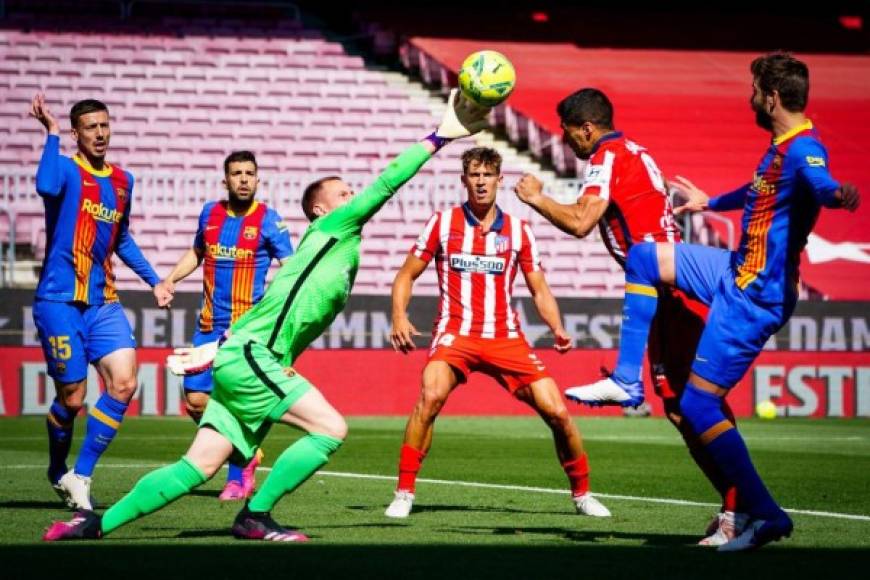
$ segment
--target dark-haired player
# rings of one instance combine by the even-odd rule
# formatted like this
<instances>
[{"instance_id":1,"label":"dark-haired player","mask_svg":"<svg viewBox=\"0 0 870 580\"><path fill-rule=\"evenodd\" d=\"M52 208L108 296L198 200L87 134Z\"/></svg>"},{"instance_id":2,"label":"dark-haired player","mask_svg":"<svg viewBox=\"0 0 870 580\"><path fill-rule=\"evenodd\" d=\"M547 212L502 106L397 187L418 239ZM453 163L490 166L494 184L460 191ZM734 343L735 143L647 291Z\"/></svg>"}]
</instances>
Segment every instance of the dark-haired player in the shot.
<instances>
[{"instance_id":1,"label":"dark-haired player","mask_svg":"<svg viewBox=\"0 0 870 580\"><path fill-rule=\"evenodd\" d=\"M265 288L265 280L271 261L275 259L281 262L290 256L293 250L287 228L276 211L255 200L259 180L256 158L251 151L235 151L225 159L223 184L227 192L227 200L207 202L202 209L192 247L181 258L170 273L159 285L167 293L174 294L175 284L185 278L204 262L202 306L192 344L198 346L218 340L230 326L262 298ZM255 470L261 459L260 452L245 466L229 462L227 482L219 498L225 501L246 499L252 494L255 484ZM184 377L184 389L186 408L189 415L198 425L213 388L212 370L208 369L201 373Z\"/></svg>"},{"instance_id":2,"label":"dark-haired player","mask_svg":"<svg viewBox=\"0 0 870 580\"><path fill-rule=\"evenodd\" d=\"M112 260L115 253L152 288L160 281L128 231L134 181L132 175L106 160L111 134L108 108L97 99L75 102L70 112L71 134L78 148L72 158L60 154L60 128L40 93L32 101L30 112L49 132L36 176L36 187L45 204L47 247L33 306L33 315L49 372L57 392L47 417L49 456L48 481L69 506L79 509L91 509L90 486L95 465L114 437L137 387L137 369L133 333L116 294ZM74 419L85 401L88 363L95 365L107 388L89 411L85 437L73 470L69 470L66 463L72 437ZM164 305L169 298L155 288L158 305Z\"/></svg>"},{"instance_id":3,"label":"dark-haired player","mask_svg":"<svg viewBox=\"0 0 870 580\"><path fill-rule=\"evenodd\" d=\"M718 548L722 551L754 549L790 534L794 524L772 497L754 467L745 444L733 422L723 413L722 400L748 369L767 341L790 317L797 301L800 255L822 207L856 210L860 200L856 186L835 181L828 170L828 154L811 122L804 114L809 92L809 72L806 64L783 52L756 58L750 65L753 91L750 102L758 125L771 133L771 140L750 183L712 199L686 179L678 179L678 186L690 197L685 211L743 209L741 242L736 252L695 245L648 243L634 245L626 262L626 284L637 291L626 292L619 361L613 376L594 384L574 389L573 395L580 400L617 401L636 388L622 379L636 377L649 327L658 305L657 287L663 284L676 287L711 307L680 402L681 412L711 458L737 490L741 508L751 518L742 534Z\"/></svg>"},{"instance_id":4,"label":"dark-haired player","mask_svg":"<svg viewBox=\"0 0 870 580\"><path fill-rule=\"evenodd\" d=\"M575 204L561 204L543 194L541 181L530 175L524 176L516 186L517 196L562 230L577 237L584 238L598 225L604 243L612 257L624 268L626 257L633 245L646 241L677 243L681 241L667 193L665 181L651 154L646 148L627 138L615 128L613 107L608 97L596 88L583 88L562 99L557 108L566 141L579 159L587 160L583 188ZM693 458L722 498L722 508L700 543L704 545L722 545L741 531L746 517L738 511L735 491L710 459L687 423L683 420L679 405L679 396L688 376L696 345L703 329L706 310L704 306L671 289L663 289L654 328L649 338L650 368L655 392L662 399L666 415L681 433ZM621 406L634 406L643 403L643 390L639 367L627 369L629 375L623 381L634 385L616 400ZM626 293L636 292L635 286L626 285ZM574 389L568 389L565 394L574 400ZM580 402L598 404L597 400L591 398ZM726 414L733 416L723 400Z\"/></svg>"}]
</instances>

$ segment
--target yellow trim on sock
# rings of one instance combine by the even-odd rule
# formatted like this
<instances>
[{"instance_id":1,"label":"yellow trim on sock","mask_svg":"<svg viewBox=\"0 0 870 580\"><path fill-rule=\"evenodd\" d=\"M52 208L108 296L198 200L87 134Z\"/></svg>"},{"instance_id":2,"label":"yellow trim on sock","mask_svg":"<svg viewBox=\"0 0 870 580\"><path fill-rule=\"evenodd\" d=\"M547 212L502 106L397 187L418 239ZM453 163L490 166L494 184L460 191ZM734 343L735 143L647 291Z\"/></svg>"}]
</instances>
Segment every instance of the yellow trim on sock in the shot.
<instances>
[{"instance_id":1,"label":"yellow trim on sock","mask_svg":"<svg viewBox=\"0 0 870 580\"><path fill-rule=\"evenodd\" d=\"M734 428L734 426L728 419L724 419L711 427L699 436L699 439L703 445L707 445L713 441L724 432Z\"/></svg>"},{"instance_id":2,"label":"yellow trim on sock","mask_svg":"<svg viewBox=\"0 0 870 580\"><path fill-rule=\"evenodd\" d=\"M632 283L625 283L625 293L639 294L656 298L658 297L657 291L655 287L640 284Z\"/></svg>"},{"instance_id":3,"label":"yellow trim on sock","mask_svg":"<svg viewBox=\"0 0 870 580\"><path fill-rule=\"evenodd\" d=\"M90 412L91 416L110 427L117 431L120 425L120 422L115 420L108 416L100 410L94 407Z\"/></svg>"},{"instance_id":4,"label":"yellow trim on sock","mask_svg":"<svg viewBox=\"0 0 870 580\"><path fill-rule=\"evenodd\" d=\"M61 424L51 411L50 410L47 414L47 418L50 423L54 426L59 429L62 429L66 427L65 425Z\"/></svg>"}]
</instances>

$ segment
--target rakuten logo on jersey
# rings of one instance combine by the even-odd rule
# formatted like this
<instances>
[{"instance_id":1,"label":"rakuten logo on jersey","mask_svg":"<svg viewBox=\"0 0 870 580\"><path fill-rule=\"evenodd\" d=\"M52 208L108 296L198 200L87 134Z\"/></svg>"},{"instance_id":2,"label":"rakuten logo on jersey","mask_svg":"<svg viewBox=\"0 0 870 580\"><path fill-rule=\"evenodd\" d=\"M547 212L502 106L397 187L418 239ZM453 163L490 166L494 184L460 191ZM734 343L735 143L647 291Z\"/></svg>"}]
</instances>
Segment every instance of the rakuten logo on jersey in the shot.
<instances>
[{"instance_id":1,"label":"rakuten logo on jersey","mask_svg":"<svg viewBox=\"0 0 870 580\"><path fill-rule=\"evenodd\" d=\"M483 256L468 254L453 254L449 256L449 264L451 269L455 271L464 272L490 274L503 274L506 267L506 259L495 256Z\"/></svg>"},{"instance_id":2,"label":"rakuten logo on jersey","mask_svg":"<svg viewBox=\"0 0 870 580\"><path fill-rule=\"evenodd\" d=\"M122 217L122 213L116 209L107 207L100 203L98 204L88 199L84 199L82 205L82 211L89 214L96 220L108 223L118 223Z\"/></svg>"},{"instance_id":3,"label":"rakuten logo on jersey","mask_svg":"<svg viewBox=\"0 0 870 580\"><path fill-rule=\"evenodd\" d=\"M218 260L252 259L254 256L254 251L249 249L241 249L235 246L226 246L219 244L207 244L207 248L210 256Z\"/></svg>"}]
</instances>

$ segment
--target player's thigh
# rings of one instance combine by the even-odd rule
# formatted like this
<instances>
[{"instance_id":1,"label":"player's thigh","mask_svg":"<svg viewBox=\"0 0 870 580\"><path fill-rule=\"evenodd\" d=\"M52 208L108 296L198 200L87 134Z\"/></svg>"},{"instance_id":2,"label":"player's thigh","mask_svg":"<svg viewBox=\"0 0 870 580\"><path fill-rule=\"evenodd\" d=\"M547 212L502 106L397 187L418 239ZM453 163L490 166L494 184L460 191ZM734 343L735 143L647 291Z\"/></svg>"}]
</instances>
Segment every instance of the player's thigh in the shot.
<instances>
[{"instance_id":1,"label":"player's thigh","mask_svg":"<svg viewBox=\"0 0 870 580\"><path fill-rule=\"evenodd\" d=\"M136 344L130 324L120 303L115 302L89 307L84 315L87 326L87 351L89 361L93 363L121 349L136 349ZM122 378L122 369L116 367L114 374L118 379ZM135 374L135 356L132 366L127 369L128 374Z\"/></svg>"},{"instance_id":2,"label":"player's thigh","mask_svg":"<svg viewBox=\"0 0 870 580\"><path fill-rule=\"evenodd\" d=\"M522 337L512 338L490 339L481 354L481 372L492 377L512 394L517 397L517 391L539 381L550 378L549 373L543 363Z\"/></svg>"},{"instance_id":3,"label":"player's thigh","mask_svg":"<svg viewBox=\"0 0 870 580\"><path fill-rule=\"evenodd\" d=\"M697 301L692 300L679 290L671 288L660 288L659 299L656 315L650 331L647 350L653 387L657 395L664 399L679 397L686 382L694 359L697 346L704 329L708 308Z\"/></svg>"},{"instance_id":4,"label":"player's thigh","mask_svg":"<svg viewBox=\"0 0 870 580\"><path fill-rule=\"evenodd\" d=\"M438 401L443 402L460 382L465 382L467 370L461 370L469 368L464 362L459 364L457 359L450 357L446 360L430 360L423 370L421 380L421 397L426 400ZM447 360L454 360L452 364Z\"/></svg>"},{"instance_id":5,"label":"player's thigh","mask_svg":"<svg viewBox=\"0 0 870 580\"><path fill-rule=\"evenodd\" d=\"M674 246L675 286L690 296L709 306L712 303L723 276L730 272L731 253L727 250L692 244L685 244L681 243Z\"/></svg>"},{"instance_id":6,"label":"player's thigh","mask_svg":"<svg viewBox=\"0 0 870 580\"><path fill-rule=\"evenodd\" d=\"M547 377L535 381L523 387L516 390L514 394L517 399L526 403L543 417L554 417L567 416L567 408L563 398L554 379Z\"/></svg>"},{"instance_id":7,"label":"player's thigh","mask_svg":"<svg viewBox=\"0 0 870 580\"><path fill-rule=\"evenodd\" d=\"M86 326L82 313L82 309L75 304L37 300L33 304L33 317L47 365L47 372L59 387L68 384L83 384L87 377L88 360L85 341Z\"/></svg>"},{"instance_id":8,"label":"player's thigh","mask_svg":"<svg viewBox=\"0 0 870 580\"><path fill-rule=\"evenodd\" d=\"M725 284L712 303L706 325L699 342L692 368L692 372L713 384L725 389L730 389L743 377L768 340L782 325L785 319L782 305L761 305L754 303L730 281L730 286Z\"/></svg>"},{"instance_id":9,"label":"player's thigh","mask_svg":"<svg viewBox=\"0 0 870 580\"><path fill-rule=\"evenodd\" d=\"M310 433L316 433L330 436L339 439L344 439L347 434L347 425L341 414L336 410L316 387L312 386L280 417L280 422L300 428Z\"/></svg>"},{"instance_id":10,"label":"player's thigh","mask_svg":"<svg viewBox=\"0 0 870 580\"><path fill-rule=\"evenodd\" d=\"M193 463L209 478L215 474L231 455L234 449L232 442L225 436L216 430L208 427L203 427L198 430L193 442L185 455Z\"/></svg>"}]
</instances>

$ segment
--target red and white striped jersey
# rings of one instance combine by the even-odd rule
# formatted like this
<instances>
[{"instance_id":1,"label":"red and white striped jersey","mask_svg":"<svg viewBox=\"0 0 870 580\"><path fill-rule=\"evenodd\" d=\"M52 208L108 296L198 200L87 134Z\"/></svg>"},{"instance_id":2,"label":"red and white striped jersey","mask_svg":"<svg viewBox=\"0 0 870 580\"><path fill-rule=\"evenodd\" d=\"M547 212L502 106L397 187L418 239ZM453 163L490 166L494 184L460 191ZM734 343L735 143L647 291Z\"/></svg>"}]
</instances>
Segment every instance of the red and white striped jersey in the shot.
<instances>
[{"instance_id":1,"label":"red and white striped jersey","mask_svg":"<svg viewBox=\"0 0 870 580\"><path fill-rule=\"evenodd\" d=\"M483 338L515 338L521 336L517 314L511 305L513 281L519 268L525 273L541 271L541 262L535 239L527 223L497 209L497 216L490 230L484 233L477 219L465 205L434 214L429 220L410 253L427 262L435 258L440 292L440 304L432 335L450 334Z\"/></svg>"},{"instance_id":2,"label":"red and white striped jersey","mask_svg":"<svg viewBox=\"0 0 870 580\"><path fill-rule=\"evenodd\" d=\"M635 243L649 241L674 242L680 241L663 176L653 159L645 148L625 138L621 132L614 132L604 136L598 143L585 169L583 186L580 195L598 196L610 202L599 224L602 238L611 254L623 267L629 247Z\"/></svg>"}]
</instances>

